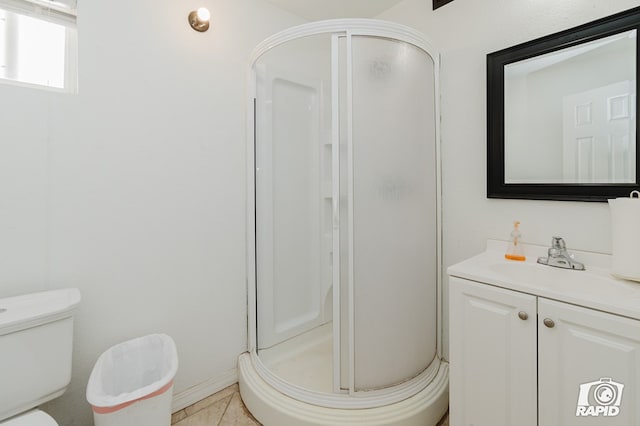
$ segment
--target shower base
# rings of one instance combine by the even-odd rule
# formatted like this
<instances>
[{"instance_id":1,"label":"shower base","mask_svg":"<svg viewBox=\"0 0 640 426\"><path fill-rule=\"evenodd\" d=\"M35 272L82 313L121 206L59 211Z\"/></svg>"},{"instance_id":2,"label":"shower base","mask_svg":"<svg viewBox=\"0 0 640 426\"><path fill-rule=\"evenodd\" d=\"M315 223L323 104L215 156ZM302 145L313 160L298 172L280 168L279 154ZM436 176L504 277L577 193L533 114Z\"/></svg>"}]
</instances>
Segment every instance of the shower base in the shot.
<instances>
[{"instance_id":1,"label":"shower base","mask_svg":"<svg viewBox=\"0 0 640 426\"><path fill-rule=\"evenodd\" d=\"M285 381L312 391L332 393L332 385L333 364L332 355L332 323L328 323L267 349L260 350L259 355L264 365L273 373Z\"/></svg>"},{"instance_id":2,"label":"shower base","mask_svg":"<svg viewBox=\"0 0 640 426\"><path fill-rule=\"evenodd\" d=\"M253 416L265 426L339 426L356 425L379 426L435 426L448 409L448 363L441 361L438 370L430 384L413 396L395 403L378 407L354 409L330 408L303 402L285 395L273 387L262 378L255 366L250 353L243 353L238 360L238 368L240 391L243 401Z\"/></svg>"}]
</instances>

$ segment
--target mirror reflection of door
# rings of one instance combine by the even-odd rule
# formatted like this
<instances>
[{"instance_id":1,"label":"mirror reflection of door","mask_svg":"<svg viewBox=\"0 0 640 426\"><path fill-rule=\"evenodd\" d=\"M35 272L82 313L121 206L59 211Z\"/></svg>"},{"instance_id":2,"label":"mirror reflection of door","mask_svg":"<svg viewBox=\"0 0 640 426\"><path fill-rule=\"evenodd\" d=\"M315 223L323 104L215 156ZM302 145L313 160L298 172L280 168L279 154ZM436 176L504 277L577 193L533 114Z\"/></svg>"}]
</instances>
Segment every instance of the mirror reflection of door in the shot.
<instances>
[{"instance_id":1,"label":"mirror reflection of door","mask_svg":"<svg viewBox=\"0 0 640 426\"><path fill-rule=\"evenodd\" d=\"M504 131L505 183L540 183L581 184L633 183L635 179L635 150L636 30L631 30L589 42L508 64L504 67Z\"/></svg>"},{"instance_id":2,"label":"mirror reflection of door","mask_svg":"<svg viewBox=\"0 0 640 426\"><path fill-rule=\"evenodd\" d=\"M635 81L622 81L613 84L565 96L563 100L563 179L565 183L586 183L633 182L635 175L635 109Z\"/></svg>"}]
</instances>

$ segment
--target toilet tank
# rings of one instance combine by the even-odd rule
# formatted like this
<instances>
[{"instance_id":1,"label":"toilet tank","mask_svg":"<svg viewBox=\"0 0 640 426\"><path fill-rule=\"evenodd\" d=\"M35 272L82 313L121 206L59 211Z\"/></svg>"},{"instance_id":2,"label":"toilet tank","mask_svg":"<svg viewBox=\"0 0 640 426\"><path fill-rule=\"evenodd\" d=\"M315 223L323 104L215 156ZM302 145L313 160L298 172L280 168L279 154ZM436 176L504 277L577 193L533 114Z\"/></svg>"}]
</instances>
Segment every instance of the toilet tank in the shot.
<instances>
[{"instance_id":1,"label":"toilet tank","mask_svg":"<svg viewBox=\"0 0 640 426\"><path fill-rule=\"evenodd\" d=\"M0 421L35 407L63 394L70 382L71 372L73 329L73 314L81 298L79 290L71 288L35 293L0 299Z\"/></svg>"}]
</instances>

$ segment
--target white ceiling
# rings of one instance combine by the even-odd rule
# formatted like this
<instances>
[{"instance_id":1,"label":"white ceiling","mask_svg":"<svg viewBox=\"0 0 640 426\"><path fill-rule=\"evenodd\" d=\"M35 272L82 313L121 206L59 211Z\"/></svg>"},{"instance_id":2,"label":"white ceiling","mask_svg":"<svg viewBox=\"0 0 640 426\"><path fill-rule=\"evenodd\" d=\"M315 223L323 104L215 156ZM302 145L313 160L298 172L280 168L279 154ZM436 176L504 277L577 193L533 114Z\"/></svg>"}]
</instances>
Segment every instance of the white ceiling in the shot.
<instances>
[{"instance_id":1,"label":"white ceiling","mask_svg":"<svg viewBox=\"0 0 640 426\"><path fill-rule=\"evenodd\" d=\"M372 18L385 11L403 0L265 0L276 6L287 11L311 21L338 18Z\"/></svg>"}]
</instances>

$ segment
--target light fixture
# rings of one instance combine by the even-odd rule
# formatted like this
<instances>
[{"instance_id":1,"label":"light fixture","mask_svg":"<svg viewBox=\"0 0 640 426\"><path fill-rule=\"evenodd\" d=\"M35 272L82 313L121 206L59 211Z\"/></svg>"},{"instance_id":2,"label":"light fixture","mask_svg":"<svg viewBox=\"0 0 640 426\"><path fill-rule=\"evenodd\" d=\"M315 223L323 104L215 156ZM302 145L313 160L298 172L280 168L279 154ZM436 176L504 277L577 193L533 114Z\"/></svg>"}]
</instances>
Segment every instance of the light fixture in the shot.
<instances>
[{"instance_id":1,"label":"light fixture","mask_svg":"<svg viewBox=\"0 0 640 426\"><path fill-rule=\"evenodd\" d=\"M200 32L206 32L209 28L210 13L207 8L201 7L196 10L191 12L188 16L188 20L190 24L193 29Z\"/></svg>"}]
</instances>

